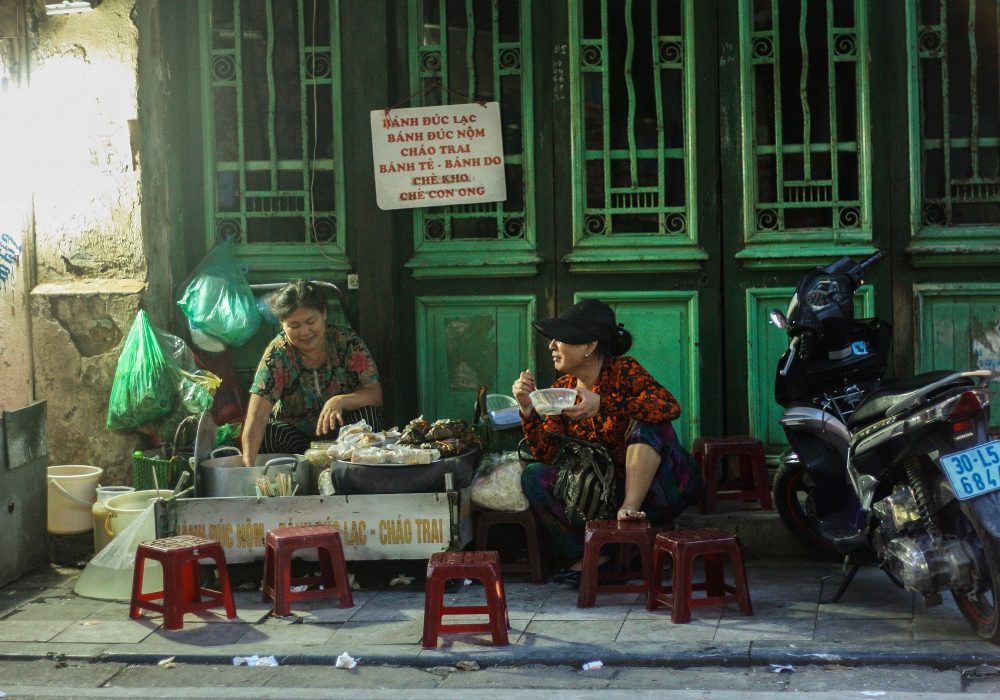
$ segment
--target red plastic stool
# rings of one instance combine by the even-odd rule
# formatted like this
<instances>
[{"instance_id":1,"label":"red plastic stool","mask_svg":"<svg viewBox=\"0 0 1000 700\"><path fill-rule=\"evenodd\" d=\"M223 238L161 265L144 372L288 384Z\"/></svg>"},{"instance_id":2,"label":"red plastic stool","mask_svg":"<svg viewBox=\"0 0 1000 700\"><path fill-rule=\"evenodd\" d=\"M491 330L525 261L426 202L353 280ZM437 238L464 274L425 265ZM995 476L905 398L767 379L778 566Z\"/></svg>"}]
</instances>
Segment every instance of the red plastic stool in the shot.
<instances>
[{"instance_id":1,"label":"red plastic stool","mask_svg":"<svg viewBox=\"0 0 1000 700\"><path fill-rule=\"evenodd\" d=\"M692 452L702 471L704 487L699 510L702 514L715 512L718 500L758 500L761 509L768 510L773 508L768 478L765 455L761 441L750 436L722 436L724 437L699 438L694 441ZM723 461L731 455L739 459L740 477L733 481L719 483Z\"/></svg>"},{"instance_id":2,"label":"red plastic stool","mask_svg":"<svg viewBox=\"0 0 1000 700\"><path fill-rule=\"evenodd\" d=\"M436 648L439 634L447 632L491 632L493 645L498 646L509 644L508 632L510 625L498 553L494 551L435 552L428 562L425 586L425 601L422 646L428 649ZM443 600L445 583L450 579L467 579L481 580L486 597L486 606L445 606ZM442 624L442 618L446 615L463 615L468 614L489 614L489 623Z\"/></svg>"},{"instance_id":3,"label":"red plastic stool","mask_svg":"<svg viewBox=\"0 0 1000 700\"><path fill-rule=\"evenodd\" d=\"M504 562L503 566L506 573L528 573L532 584L541 584L545 582L540 550L540 541L534 515L530 509L517 512L485 511L477 511L475 515L474 527L476 535L476 549L482 551L488 550L489 533L493 526L515 525L523 529L525 538L528 562Z\"/></svg>"},{"instance_id":4,"label":"red plastic stool","mask_svg":"<svg viewBox=\"0 0 1000 700\"><path fill-rule=\"evenodd\" d=\"M337 529L326 525L273 528L267 531L265 541L265 555L262 588L262 600L272 599L274 615L289 616L291 603L295 601L334 597L339 597L341 609L353 607L353 599L340 534ZM306 577L291 577L292 556L297 550L316 547L322 575ZM322 589L314 589L297 592L290 591L291 585L323 585Z\"/></svg>"},{"instance_id":5,"label":"red plastic stool","mask_svg":"<svg viewBox=\"0 0 1000 700\"><path fill-rule=\"evenodd\" d=\"M653 549L653 576L647 597L647 609L653 611L661 604L672 607L672 623L689 623L692 609L737 601L742 615L753 615L749 591L738 538L734 535L720 530L701 529L664 532L657 535ZM693 563L697 556L704 556L705 581L693 583ZM672 558L673 570L672 585L663 587L661 579L667 554ZM736 585L727 584L724 579L724 556L729 556ZM692 598L692 591L706 591L706 597Z\"/></svg>"},{"instance_id":6,"label":"red plastic stool","mask_svg":"<svg viewBox=\"0 0 1000 700\"><path fill-rule=\"evenodd\" d=\"M597 593L646 592L652 569L651 551L656 530L646 521L591 520L587 522L584 543L584 552L577 606L581 608L594 607ZM639 550L642 570L602 574L599 570L599 560L602 547L608 544L633 545ZM641 577L642 583L626 583Z\"/></svg>"},{"instance_id":7,"label":"red plastic stool","mask_svg":"<svg viewBox=\"0 0 1000 700\"><path fill-rule=\"evenodd\" d=\"M183 628L183 614L217 607L224 607L228 619L235 617L236 611L230 587L224 552L219 542L194 536L182 535L139 544L136 553L129 617L134 619L139 617L141 608L162 613L164 617L163 629L176 630ZM163 569L163 591L142 592L145 562L148 558L157 561ZM217 569L220 591L200 586L199 559L212 559ZM162 603L152 602L162 598Z\"/></svg>"}]
</instances>

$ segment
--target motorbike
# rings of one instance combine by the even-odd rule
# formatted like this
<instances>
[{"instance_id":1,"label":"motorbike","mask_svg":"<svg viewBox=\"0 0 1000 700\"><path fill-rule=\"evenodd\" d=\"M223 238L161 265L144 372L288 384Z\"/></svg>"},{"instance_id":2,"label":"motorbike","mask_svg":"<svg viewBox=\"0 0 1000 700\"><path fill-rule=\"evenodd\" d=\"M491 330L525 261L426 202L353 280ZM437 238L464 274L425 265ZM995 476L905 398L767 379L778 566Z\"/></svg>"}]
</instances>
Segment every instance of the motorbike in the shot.
<instances>
[{"instance_id":1,"label":"motorbike","mask_svg":"<svg viewBox=\"0 0 1000 700\"><path fill-rule=\"evenodd\" d=\"M781 456L773 485L774 504L784 524L797 539L821 552L844 558L843 582L828 603L841 599L861 565L877 564L897 586L922 595L928 607L942 602L942 592L950 591L962 613L980 637L1000 644L1000 615L996 606L1000 588L1000 440L991 440L987 432L993 391L988 386L996 377L991 371L936 371L886 383L892 326L877 318L855 319L853 299L867 269L884 256L880 251L857 263L848 256L804 273L786 312L771 311L771 322L786 332L790 342L776 368L775 399L784 409L780 421L791 449Z\"/></svg>"}]
</instances>

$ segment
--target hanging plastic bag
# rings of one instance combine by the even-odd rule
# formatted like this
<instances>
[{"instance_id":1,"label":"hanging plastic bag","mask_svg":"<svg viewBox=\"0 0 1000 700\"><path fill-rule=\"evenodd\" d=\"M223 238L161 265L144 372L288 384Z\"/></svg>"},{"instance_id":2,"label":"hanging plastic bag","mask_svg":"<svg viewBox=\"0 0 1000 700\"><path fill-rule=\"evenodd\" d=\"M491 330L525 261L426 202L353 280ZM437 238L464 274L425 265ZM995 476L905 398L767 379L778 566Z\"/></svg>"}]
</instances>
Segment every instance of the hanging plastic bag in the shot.
<instances>
[{"instance_id":1,"label":"hanging plastic bag","mask_svg":"<svg viewBox=\"0 0 1000 700\"><path fill-rule=\"evenodd\" d=\"M523 465L516 452L485 454L474 477L470 493L473 504L483 509L510 512L518 512L529 508L529 503L523 492L521 484L521 476Z\"/></svg>"},{"instance_id":2,"label":"hanging plastic bag","mask_svg":"<svg viewBox=\"0 0 1000 700\"><path fill-rule=\"evenodd\" d=\"M154 510L152 502L128 525L112 539L110 543L89 561L73 589L76 594L85 597L107 600L130 600L136 554L139 543L156 539ZM147 559L144 570L144 590L162 590L162 570L156 562Z\"/></svg>"},{"instance_id":3,"label":"hanging plastic bag","mask_svg":"<svg viewBox=\"0 0 1000 700\"><path fill-rule=\"evenodd\" d=\"M193 277L178 304L193 326L199 330L231 346L237 347L246 343L257 332L261 319L256 300L246 278L235 257L234 244L230 238L226 238L209 253L196 269Z\"/></svg>"},{"instance_id":4,"label":"hanging plastic bag","mask_svg":"<svg viewBox=\"0 0 1000 700\"><path fill-rule=\"evenodd\" d=\"M140 309L127 337L117 364L109 401L106 427L110 429L131 429L147 424L171 411L179 377L179 368L171 356L164 351L155 329L149 322L144 311Z\"/></svg>"},{"instance_id":5,"label":"hanging plastic bag","mask_svg":"<svg viewBox=\"0 0 1000 700\"><path fill-rule=\"evenodd\" d=\"M197 370L191 373L180 369L179 394L181 404L188 413L197 415L212 408L216 391L221 384L221 380L215 375L205 370Z\"/></svg>"}]
</instances>

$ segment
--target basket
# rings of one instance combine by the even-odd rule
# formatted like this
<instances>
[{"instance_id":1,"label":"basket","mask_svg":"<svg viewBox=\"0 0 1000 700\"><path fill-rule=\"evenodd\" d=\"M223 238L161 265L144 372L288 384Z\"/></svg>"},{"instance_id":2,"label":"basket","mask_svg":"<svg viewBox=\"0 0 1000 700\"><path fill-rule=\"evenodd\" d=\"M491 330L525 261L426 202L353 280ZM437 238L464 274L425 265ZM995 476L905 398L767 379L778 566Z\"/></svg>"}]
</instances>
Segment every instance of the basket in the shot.
<instances>
[{"instance_id":1,"label":"basket","mask_svg":"<svg viewBox=\"0 0 1000 700\"><path fill-rule=\"evenodd\" d=\"M190 471L187 457L194 453L186 454L179 450L179 441L182 435L183 429L186 425L197 425L197 417L189 416L179 423L176 430L170 457L165 456L162 448L144 452L136 450L132 456L132 475L133 485L136 490L173 489L176 485L184 471Z\"/></svg>"},{"instance_id":2,"label":"basket","mask_svg":"<svg viewBox=\"0 0 1000 700\"><path fill-rule=\"evenodd\" d=\"M172 490L176 486L181 474L187 467L187 461L179 456L168 458L149 455L137 450L132 457L132 475L133 485L137 490L168 489ZM154 481L154 470L156 475Z\"/></svg>"},{"instance_id":3,"label":"basket","mask_svg":"<svg viewBox=\"0 0 1000 700\"><path fill-rule=\"evenodd\" d=\"M501 429L494 427L487 416L486 419L476 427L482 442L484 452L497 452L516 451L524 435L520 425Z\"/></svg>"}]
</instances>

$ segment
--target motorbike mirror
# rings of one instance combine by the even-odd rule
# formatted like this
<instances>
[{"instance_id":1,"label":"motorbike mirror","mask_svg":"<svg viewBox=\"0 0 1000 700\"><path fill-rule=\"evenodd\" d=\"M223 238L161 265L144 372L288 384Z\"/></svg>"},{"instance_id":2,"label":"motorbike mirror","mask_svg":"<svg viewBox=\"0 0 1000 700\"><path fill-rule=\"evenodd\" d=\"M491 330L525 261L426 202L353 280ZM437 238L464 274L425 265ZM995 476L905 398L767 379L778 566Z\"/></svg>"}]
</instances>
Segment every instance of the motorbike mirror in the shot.
<instances>
[{"instance_id":1,"label":"motorbike mirror","mask_svg":"<svg viewBox=\"0 0 1000 700\"><path fill-rule=\"evenodd\" d=\"M787 318L785 317L784 313L777 309L772 309L769 314L769 319L771 324L782 330L786 330L788 326Z\"/></svg>"}]
</instances>

